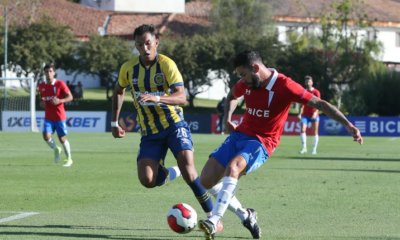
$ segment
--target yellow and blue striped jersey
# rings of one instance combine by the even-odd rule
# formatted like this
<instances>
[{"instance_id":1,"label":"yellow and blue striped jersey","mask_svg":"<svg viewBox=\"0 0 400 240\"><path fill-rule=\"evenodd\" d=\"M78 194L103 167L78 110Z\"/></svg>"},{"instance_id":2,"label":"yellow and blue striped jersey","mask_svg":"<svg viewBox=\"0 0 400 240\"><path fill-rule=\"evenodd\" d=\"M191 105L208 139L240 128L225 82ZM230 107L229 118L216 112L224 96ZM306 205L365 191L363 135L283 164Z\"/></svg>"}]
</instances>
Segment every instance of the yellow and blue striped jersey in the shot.
<instances>
[{"instance_id":1,"label":"yellow and blue striped jersey","mask_svg":"<svg viewBox=\"0 0 400 240\"><path fill-rule=\"evenodd\" d=\"M177 125L179 127L184 124L183 111L181 107L177 105L168 105L160 103L146 102L138 103L137 98L142 94L150 94L156 96L167 96L172 93L170 88L174 86L183 86L183 81L182 77L174 61L162 54L157 54L156 58L151 66L145 66L138 56L122 65L120 70L118 82L120 86L124 88L129 86L133 89L131 91L134 101L134 105L137 110L137 122L140 124L142 136L146 136L160 132L173 125Z\"/></svg>"}]
</instances>

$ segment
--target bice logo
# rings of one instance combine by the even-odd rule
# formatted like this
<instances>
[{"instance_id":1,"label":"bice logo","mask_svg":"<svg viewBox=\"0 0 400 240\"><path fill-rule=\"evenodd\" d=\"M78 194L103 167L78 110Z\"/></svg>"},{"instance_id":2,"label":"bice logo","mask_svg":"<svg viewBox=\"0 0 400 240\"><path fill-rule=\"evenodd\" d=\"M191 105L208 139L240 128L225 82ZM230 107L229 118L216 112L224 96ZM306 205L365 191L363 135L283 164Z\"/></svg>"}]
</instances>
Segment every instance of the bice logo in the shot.
<instances>
[{"instance_id":1,"label":"bice logo","mask_svg":"<svg viewBox=\"0 0 400 240\"><path fill-rule=\"evenodd\" d=\"M261 117L269 117L269 110L265 110L252 108L248 108L246 109L249 114L254 116Z\"/></svg>"}]
</instances>

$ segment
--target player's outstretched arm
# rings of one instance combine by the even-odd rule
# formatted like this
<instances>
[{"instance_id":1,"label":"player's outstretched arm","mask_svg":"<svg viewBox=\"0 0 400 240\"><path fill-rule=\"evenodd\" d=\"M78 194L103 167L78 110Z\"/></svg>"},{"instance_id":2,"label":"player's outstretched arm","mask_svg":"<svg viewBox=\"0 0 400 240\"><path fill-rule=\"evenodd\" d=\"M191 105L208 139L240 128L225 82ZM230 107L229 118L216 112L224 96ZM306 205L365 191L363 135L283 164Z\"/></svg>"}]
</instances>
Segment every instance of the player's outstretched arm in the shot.
<instances>
[{"instance_id":1,"label":"player's outstretched arm","mask_svg":"<svg viewBox=\"0 0 400 240\"><path fill-rule=\"evenodd\" d=\"M237 126L238 125L230 121L233 113L237 106L238 102L237 98L236 97L233 92L233 89L232 89L226 98L225 110L223 111L227 114L225 114L223 122L225 123L225 127L226 131L228 134L233 131L234 131Z\"/></svg>"},{"instance_id":2,"label":"player's outstretched arm","mask_svg":"<svg viewBox=\"0 0 400 240\"><path fill-rule=\"evenodd\" d=\"M323 100L322 100L315 96L313 96L307 104L308 105L312 107L322 111L323 112L329 117L345 126L347 130L353 137L353 139L361 144L363 143L363 139L360 133L359 129L356 128L344 115L344 114L331 104Z\"/></svg>"},{"instance_id":3,"label":"player's outstretched arm","mask_svg":"<svg viewBox=\"0 0 400 240\"><path fill-rule=\"evenodd\" d=\"M120 112L124 98L125 90L125 88L122 88L117 82L114 92L112 100L112 112L111 121L113 122L117 122ZM112 135L116 138L121 138L125 136L125 132L120 126L116 126L111 128L112 130Z\"/></svg>"}]
</instances>

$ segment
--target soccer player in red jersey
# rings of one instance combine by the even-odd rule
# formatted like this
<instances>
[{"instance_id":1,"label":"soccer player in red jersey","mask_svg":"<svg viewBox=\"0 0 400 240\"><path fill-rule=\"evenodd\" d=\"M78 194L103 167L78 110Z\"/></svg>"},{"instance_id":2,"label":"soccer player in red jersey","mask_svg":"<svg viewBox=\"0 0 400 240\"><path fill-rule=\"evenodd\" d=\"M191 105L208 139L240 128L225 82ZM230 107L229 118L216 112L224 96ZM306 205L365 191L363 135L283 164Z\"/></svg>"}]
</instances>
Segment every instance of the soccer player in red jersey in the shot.
<instances>
[{"instance_id":1,"label":"soccer player in red jersey","mask_svg":"<svg viewBox=\"0 0 400 240\"><path fill-rule=\"evenodd\" d=\"M39 90L41 98L40 106L45 109L45 119L43 129L43 137L46 142L54 151L54 159L55 163L59 163L60 155L62 149L58 147L52 137L52 135L56 129L59 140L64 148L66 156L63 166L68 167L72 165L70 145L66 137L67 133L66 122L67 118L65 113L64 104L73 100L73 97L68 87L63 81L55 79L55 68L53 64L47 64L44 68L46 82L39 83Z\"/></svg>"},{"instance_id":2,"label":"soccer player in red jersey","mask_svg":"<svg viewBox=\"0 0 400 240\"><path fill-rule=\"evenodd\" d=\"M262 59L257 52L246 50L235 55L232 60L234 68L241 78L228 95L226 100L224 120L227 132L231 134L210 156L202 171L200 181L210 194L217 198L213 209L213 215L207 220L199 220L199 227L205 234L205 239L214 239L215 227L217 222L221 219L227 208L234 212L242 221L243 225L250 231L254 239L260 238L261 231L257 223L257 214L255 210L250 208L244 209L235 196L235 193L239 178L257 169L265 162L278 146L284 125L292 102L298 102L319 109L331 118L344 125L353 138L361 144L363 140L359 130L337 109L329 103L320 99L307 91L300 85L284 75L279 73L274 69L269 69L262 63ZM242 123L237 125L231 121L231 117L237 105L237 98L243 96L246 104L246 111Z\"/></svg>"},{"instance_id":3,"label":"soccer player in red jersey","mask_svg":"<svg viewBox=\"0 0 400 240\"><path fill-rule=\"evenodd\" d=\"M302 144L302 150L298 153L302 154L307 153L306 138L306 132L307 126L310 121L312 125L313 137L313 143L312 154L316 154L318 152L316 151L317 147L319 138L318 132L319 122L319 112L317 108L311 107L307 105L301 105L299 112L298 118L301 123L301 131L300 136ZM315 96L321 99L321 95L319 91L313 87L313 81L311 76L305 76L305 82L306 90Z\"/></svg>"}]
</instances>

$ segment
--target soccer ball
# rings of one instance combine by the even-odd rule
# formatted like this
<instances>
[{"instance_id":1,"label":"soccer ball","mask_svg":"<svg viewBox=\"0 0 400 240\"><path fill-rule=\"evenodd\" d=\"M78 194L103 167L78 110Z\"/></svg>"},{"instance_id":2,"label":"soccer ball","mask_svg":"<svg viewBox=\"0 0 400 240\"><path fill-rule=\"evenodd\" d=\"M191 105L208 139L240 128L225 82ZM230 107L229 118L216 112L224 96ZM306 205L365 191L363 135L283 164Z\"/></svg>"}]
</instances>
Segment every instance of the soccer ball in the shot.
<instances>
[{"instance_id":1,"label":"soccer ball","mask_svg":"<svg viewBox=\"0 0 400 240\"><path fill-rule=\"evenodd\" d=\"M172 230L178 233L183 234L189 233L191 231L197 226L197 214L193 207L189 205L184 203L180 203L173 206L169 211L167 216L168 222L169 225Z\"/></svg>"}]
</instances>

